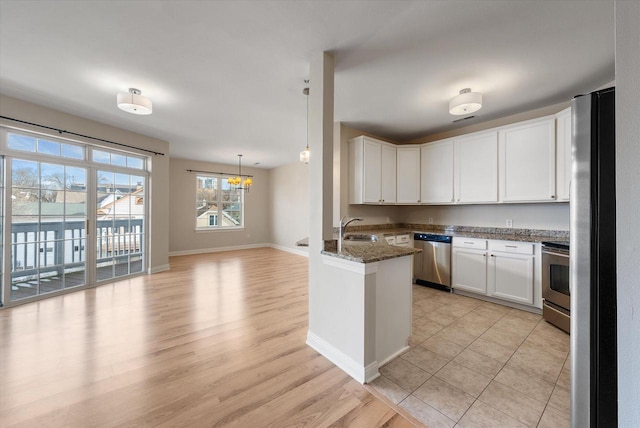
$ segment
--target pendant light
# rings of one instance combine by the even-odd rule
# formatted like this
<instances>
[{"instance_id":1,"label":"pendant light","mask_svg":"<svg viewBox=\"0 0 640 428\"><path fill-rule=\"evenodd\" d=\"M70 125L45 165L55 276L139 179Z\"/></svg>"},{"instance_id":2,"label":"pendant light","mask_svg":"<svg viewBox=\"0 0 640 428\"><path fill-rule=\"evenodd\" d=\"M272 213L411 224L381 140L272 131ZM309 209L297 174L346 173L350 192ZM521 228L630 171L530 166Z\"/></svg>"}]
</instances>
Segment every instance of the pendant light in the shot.
<instances>
[{"instance_id":1,"label":"pendant light","mask_svg":"<svg viewBox=\"0 0 640 428\"><path fill-rule=\"evenodd\" d=\"M242 175L241 164L243 154L238 154L238 175L234 177L228 177L227 182L231 185L236 186L235 189L238 190L244 190L248 193L253 182L252 177L254 176L248 175Z\"/></svg>"},{"instance_id":2,"label":"pendant light","mask_svg":"<svg viewBox=\"0 0 640 428\"><path fill-rule=\"evenodd\" d=\"M471 92L471 88L467 88L460 90L459 94L450 100L449 105L449 112L453 115L463 115L470 114L479 110L482 108L482 94L475 92Z\"/></svg>"},{"instance_id":3,"label":"pendant light","mask_svg":"<svg viewBox=\"0 0 640 428\"><path fill-rule=\"evenodd\" d=\"M308 98L306 103L307 107L306 111L307 113L306 117L307 133L307 142L305 150L300 152L300 162L303 163L308 164L310 159L310 151L308 139L309 125L309 98L308 100L309 92L309 87L303 88L303 93ZM305 79L305 83L309 83L309 81Z\"/></svg>"},{"instance_id":4,"label":"pendant light","mask_svg":"<svg viewBox=\"0 0 640 428\"><path fill-rule=\"evenodd\" d=\"M140 115L150 115L152 112L152 101L148 98L142 95L140 90L135 88L129 88L128 93L117 93L117 107L127 112Z\"/></svg>"}]
</instances>

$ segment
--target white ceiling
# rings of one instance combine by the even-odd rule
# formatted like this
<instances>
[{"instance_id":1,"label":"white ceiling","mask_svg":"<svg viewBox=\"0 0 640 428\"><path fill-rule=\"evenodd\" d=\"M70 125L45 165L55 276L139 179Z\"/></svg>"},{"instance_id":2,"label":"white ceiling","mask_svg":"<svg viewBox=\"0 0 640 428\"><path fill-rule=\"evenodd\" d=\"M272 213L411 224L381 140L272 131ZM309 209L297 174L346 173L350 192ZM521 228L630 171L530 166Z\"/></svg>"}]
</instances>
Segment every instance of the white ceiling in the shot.
<instances>
[{"instance_id":1,"label":"white ceiling","mask_svg":"<svg viewBox=\"0 0 640 428\"><path fill-rule=\"evenodd\" d=\"M335 55L335 120L398 142L454 128L447 102L465 86L484 94L484 107L466 125L566 101L574 95L590 91L614 79L614 2L605 0L561 1L519 0L317 1L0 1L0 89L1 93L171 142L171 156L235 164L237 153L244 153L244 164L268 168L296 161L306 142L306 98L302 93L312 55L327 50ZM138 88L155 103L152 116L136 116L117 109L116 92L126 92L129 87Z\"/></svg>"}]
</instances>

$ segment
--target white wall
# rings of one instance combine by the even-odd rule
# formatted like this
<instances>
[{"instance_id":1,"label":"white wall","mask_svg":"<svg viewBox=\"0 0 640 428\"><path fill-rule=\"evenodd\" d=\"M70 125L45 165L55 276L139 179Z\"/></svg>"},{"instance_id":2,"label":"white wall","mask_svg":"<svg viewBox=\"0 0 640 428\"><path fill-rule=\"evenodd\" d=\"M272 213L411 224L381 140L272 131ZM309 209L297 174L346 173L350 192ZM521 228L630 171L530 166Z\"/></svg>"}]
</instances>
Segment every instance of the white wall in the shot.
<instances>
[{"instance_id":1,"label":"white wall","mask_svg":"<svg viewBox=\"0 0 640 428\"><path fill-rule=\"evenodd\" d=\"M309 166L300 162L271 169L269 173L270 231L270 237L269 242L278 246L306 252L307 247L295 247L295 242L309 236Z\"/></svg>"},{"instance_id":2,"label":"white wall","mask_svg":"<svg viewBox=\"0 0 640 428\"><path fill-rule=\"evenodd\" d=\"M226 165L175 158L171 158L169 168L170 183L169 190L170 203L169 210L169 249L172 255L212 251L234 247L243 247L269 244L270 211L269 192L269 174L268 170L254 168L243 168L243 173L254 175L254 182L249 193L245 195L245 207L244 228L240 230L214 231L195 231L196 180L197 173L186 172L187 169L217 172L237 172L238 165Z\"/></svg>"},{"instance_id":3,"label":"white wall","mask_svg":"<svg viewBox=\"0 0 640 428\"><path fill-rule=\"evenodd\" d=\"M402 207L400 221L406 223L427 224L429 218L433 218L433 224L487 227L505 227L507 219L513 220L513 228L543 229L550 230L569 230L569 203L541 203L537 204L519 204L444 206L412 206Z\"/></svg>"},{"instance_id":4,"label":"white wall","mask_svg":"<svg viewBox=\"0 0 640 428\"><path fill-rule=\"evenodd\" d=\"M167 191L169 184L169 143L167 142L100 123L6 96L0 94L0 111L1 115L69 131L97 138L109 140L166 154L165 156L151 155L150 160L152 175L149 181L150 225L150 241L149 255L151 272L168 269L169 235L169 195ZM97 143L91 139L73 138L90 144L97 144L110 148L122 150L120 147L106 143ZM16 122L6 121L6 125L16 125ZM30 128L38 133L43 129ZM61 137L69 138L68 134Z\"/></svg>"},{"instance_id":5,"label":"white wall","mask_svg":"<svg viewBox=\"0 0 640 428\"><path fill-rule=\"evenodd\" d=\"M616 0L616 162L617 256L618 346L618 401L619 414L618 427L640 427L640 422L640 303L640 212L640 125L638 109L638 99L640 99L640 2L628 0Z\"/></svg>"}]
</instances>

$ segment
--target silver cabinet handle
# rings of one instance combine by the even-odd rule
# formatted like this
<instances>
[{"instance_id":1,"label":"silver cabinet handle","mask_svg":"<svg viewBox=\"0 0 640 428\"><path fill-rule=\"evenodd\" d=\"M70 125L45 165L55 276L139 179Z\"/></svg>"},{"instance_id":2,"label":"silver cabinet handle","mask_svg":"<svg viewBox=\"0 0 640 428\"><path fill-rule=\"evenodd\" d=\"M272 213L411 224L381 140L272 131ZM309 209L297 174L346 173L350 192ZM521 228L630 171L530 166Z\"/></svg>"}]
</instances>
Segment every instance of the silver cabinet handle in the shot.
<instances>
[{"instance_id":1,"label":"silver cabinet handle","mask_svg":"<svg viewBox=\"0 0 640 428\"><path fill-rule=\"evenodd\" d=\"M517 246L515 245L505 245L506 248L517 248Z\"/></svg>"},{"instance_id":2,"label":"silver cabinet handle","mask_svg":"<svg viewBox=\"0 0 640 428\"><path fill-rule=\"evenodd\" d=\"M465 244L469 244L473 245L475 243L472 242L464 241Z\"/></svg>"}]
</instances>

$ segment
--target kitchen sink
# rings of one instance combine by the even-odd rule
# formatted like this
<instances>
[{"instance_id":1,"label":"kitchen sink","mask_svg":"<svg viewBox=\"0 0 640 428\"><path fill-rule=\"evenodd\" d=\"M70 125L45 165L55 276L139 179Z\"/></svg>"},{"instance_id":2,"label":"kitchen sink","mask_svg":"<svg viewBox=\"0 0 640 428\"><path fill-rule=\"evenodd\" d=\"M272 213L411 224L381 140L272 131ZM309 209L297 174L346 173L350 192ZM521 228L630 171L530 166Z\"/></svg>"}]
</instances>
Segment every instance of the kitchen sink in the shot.
<instances>
[{"instance_id":1,"label":"kitchen sink","mask_svg":"<svg viewBox=\"0 0 640 428\"><path fill-rule=\"evenodd\" d=\"M349 234L344 236L343 240L345 241L352 242L374 242L378 241L378 239L377 235L371 234Z\"/></svg>"}]
</instances>

